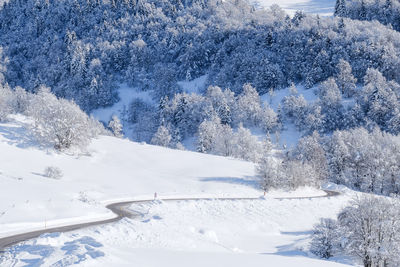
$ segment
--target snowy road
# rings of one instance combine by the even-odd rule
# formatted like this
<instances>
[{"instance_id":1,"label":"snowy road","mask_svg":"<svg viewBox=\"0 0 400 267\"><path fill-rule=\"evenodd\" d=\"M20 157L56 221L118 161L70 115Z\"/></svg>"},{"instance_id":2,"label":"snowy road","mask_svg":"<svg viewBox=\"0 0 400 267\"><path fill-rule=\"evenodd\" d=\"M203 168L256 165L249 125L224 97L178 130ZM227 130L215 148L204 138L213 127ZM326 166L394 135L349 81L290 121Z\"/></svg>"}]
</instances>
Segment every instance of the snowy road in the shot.
<instances>
[{"instance_id":1,"label":"snowy road","mask_svg":"<svg viewBox=\"0 0 400 267\"><path fill-rule=\"evenodd\" d=\"M30 239L38 237L43 234L48 233L62 232L66 232L80 229L92 226L107 224L121 220L123 218L133 218L136 216L138 216L125 208L133 204L137 204L149 202L154 200L136 200L132 201L119 202L107 205L106 208L110 209L117 216L110 219L78 224L68 225L69 226L56 227L35 231L14 235L6 237L0 239L0 254L4 248L5 248ZM231 197L227 198L181 198L159 199L166 202L178 201L203 200L255 200L260 198L253 198L255 197L247 198L236 198ZM273 199L306 199L325 198L332 197L340 195L340 193L335 191L325 190L326 195L309 197L277 197Z\"/></svg>"}]
</instances>

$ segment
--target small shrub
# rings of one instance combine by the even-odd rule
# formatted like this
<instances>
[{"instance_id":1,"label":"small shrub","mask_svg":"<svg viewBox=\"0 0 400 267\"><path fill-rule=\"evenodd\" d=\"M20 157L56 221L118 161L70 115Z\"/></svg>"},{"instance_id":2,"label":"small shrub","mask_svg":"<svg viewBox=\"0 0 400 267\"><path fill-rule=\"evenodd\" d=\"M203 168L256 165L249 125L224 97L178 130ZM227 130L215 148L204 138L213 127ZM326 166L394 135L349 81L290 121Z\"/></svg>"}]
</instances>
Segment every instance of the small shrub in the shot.
<instances>
[{"instance_id":1,"label":"small shrub","mask_svg":"<svg viewBox=\"0 0 400 267\"><path fill-rule=\"evenodd\" d=\"M48 166L44 171L44 176L49 177L47 178L57 179L61 179L63 176L63 174L60 168L52 166Z\"/></svg>"}]
</instances>

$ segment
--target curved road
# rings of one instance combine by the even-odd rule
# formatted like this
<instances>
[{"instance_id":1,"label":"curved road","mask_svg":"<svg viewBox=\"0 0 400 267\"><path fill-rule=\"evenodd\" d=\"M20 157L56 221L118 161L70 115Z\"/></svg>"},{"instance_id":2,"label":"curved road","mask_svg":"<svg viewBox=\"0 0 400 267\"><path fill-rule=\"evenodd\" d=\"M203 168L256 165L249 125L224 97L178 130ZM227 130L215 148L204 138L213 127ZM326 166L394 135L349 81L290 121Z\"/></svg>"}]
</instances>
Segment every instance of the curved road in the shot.
<instances>
[{"instance_id":1,"label":"curved road","mask_svg":"<svg viewBox=\"0 0 400 267\"><path fill-rule=\"evenodd\" d=\"M66 232L84 228L91 226L101 225L118 221L124 218L131 218L135 217L135 214L125 209L135 203L144 203L153 201L151 200L136 200L134 201L128 201L115 203L107 205L106 208L107 208L117 215L115 218L85 223L81 223L77 224L58 227L49 228L15 235L2 238L0 238L0 255L3 251L4 253L3 249L21 242L26 241L30 239L38 237L43 234L47 233L62 232ZM159 199L165 201L174 201L197 200L252 200L261 199L258 197L256 198L187 198L165 199ZM303 199L324 198L336 196L340 195L340 193L335 191L324 190L327 194L322 196L308 197L289 197L273 198L276 199Z\"/></svg>"}]
</instances>

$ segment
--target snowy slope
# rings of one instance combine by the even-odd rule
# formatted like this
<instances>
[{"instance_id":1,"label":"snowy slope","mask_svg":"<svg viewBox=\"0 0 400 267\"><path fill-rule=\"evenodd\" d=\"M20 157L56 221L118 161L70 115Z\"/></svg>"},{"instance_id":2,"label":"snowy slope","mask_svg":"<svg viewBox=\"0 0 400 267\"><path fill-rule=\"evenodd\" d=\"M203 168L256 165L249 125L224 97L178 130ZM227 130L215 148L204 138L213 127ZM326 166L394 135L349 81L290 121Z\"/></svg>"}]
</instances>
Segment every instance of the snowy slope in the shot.
<instances>
[{"instance_id":1,"label":"snowy slope","mask_svg":"<svg viewBox=\"0 0 400 267\"><path fill-rule=\"evenodd\" d=\"M349 259L336 258L331 261L321 260L307 252L310 233L313 225L322 217L334 218L338 211L350 200L351 192L338 197L315 199L276 200L271 198L256 200L234 201L200 201L156 202L131 205L131 209L141 215L133 220L125 219L118 223L82 230L72 233L45 235L40 238L27 242L23 245L14 247L3 259L4 264L16 262L16 267L30 259L43 265L68 266L74 264L81 266L239 266L327 266L345 266L335 262L350 263ZM36 252L40 250L49 252L40 255Z\"/></svg>"},{"instance_id":2,"label":"snowy slope","mask_svg":"<svg viewBox=\"0 0 400 267\"><path fill-rule=\"evenodd\" d=\"M141 215L134 219L125 219L119 222L63 234L49 234L13 247L0 257L0 266L51 266L68 266L75 263L81 266L132 266L132 262L140 266L205 266L243 266L246 261L253 266L260 266L268 262L276 266L342 266L338 263L321 261L306 253L311 227L322 217L334 217L350 198L350 194L332 198L292 200L277 200L272 197L314 196L325 195L321 190L304 188L294 192L271 192L266 199L247 201L202 201L156 202L130 207ZM94 140L85 153L68 155L56 153L51 149L39 148L26 129L28 123L26 118L16 116L8 123L0 123L0 186L1 190L0 213L0 236L53 226L112 217L109 211L104 208L105 204L120 200L151 199L156 191L160 197L257 197L261 195L254 177L254 164L227 158L134 143L128 140L104 136ZM43 170L48 166L58 166L65 175L59 180L43 177Z\"/></svg>"},{"instance_id":3,"label":"snowy slope","mask_svg":"<svg viewBox=\"0 0 400 267\"><path fill-rule=\"evenodd\" d=\"M78 155L59 154L50 149L39 148L26 129L25 119L17 117L13 122L0 124L0 187L2 191L0 205L0 237L14 232L36 229L73 222L85 221L113 216L104 206L105 202L128 199L151 199L155 191L162 197L175 196L248 196L248 197L261 195L254 177L254 164L227 158L140 144L126 140L103 136L93 141L85 153ZM56 180L44 177L44 169L49 166L59 167L65 175L62 179ZM319 195L321 191L307 192L307 195Z\"/></svg>"},{"instance_id":4,"label":"snowy slope","mask_svg":"<svg viewBox=\"0 0 400 267\"><path fill-rule=\"evenodd\" d=\"M335 0L251 0L249 1L257 6L266 8L272 5L276 4L283 8L286 12L292 15L298 10L304 11L305 13L318 14L324 16L332 16L333 14L335 4Z\"/></svg>"},{"instance_id":5,"label":"snowy slope","mask_svg":"<svg viewBox=\"0 0 400 267\"><path fill-rule=\"evenodd\" d=\"M116 199L151 198L155 191L164 196L177 195L260 195L254 180L254 164L225 158L134 143L126 140L103 136L93 141L86 154L76 155L59 154L51 150L39 149L24 127L24 123L19 120L11 123L0 124L0 187L2 191L0 205L0 236L13 230L42 227L47 220L47 225L54 223L62 223L64 218L77 218L77 220L111 216L102 203ZM65 176L60 180L49 179L43 176L43 171L48 166L60 167Z\"/></svg>"}]
</instances>

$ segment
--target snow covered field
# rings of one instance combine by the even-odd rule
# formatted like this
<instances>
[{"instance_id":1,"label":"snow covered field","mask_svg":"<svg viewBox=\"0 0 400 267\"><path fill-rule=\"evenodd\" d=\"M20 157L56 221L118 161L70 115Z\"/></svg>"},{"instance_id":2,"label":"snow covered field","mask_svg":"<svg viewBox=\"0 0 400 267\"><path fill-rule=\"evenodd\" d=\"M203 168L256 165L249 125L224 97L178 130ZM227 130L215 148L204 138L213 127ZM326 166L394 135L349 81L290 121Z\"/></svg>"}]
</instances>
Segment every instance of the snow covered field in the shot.
<instances>
[{"instance_id":1,"label":"snow covered field","mask_svg":"<svg viewBox=\"0 0 400 267\"><path fill-rule=\"evenodd\" d=\"M304 11L305 13L318 14L324 16L332 16L333 14L335 4L335 0L251 0L251 2L261 7L269 7L272 5L276 4L283 8L287 12L292 15L298 10Z\"/></svg>"},{"instance_id":2,"label":"snow covered field","mask_svg":"<svg viewBox=\"0 0 400 267\"><path fill-rule=\"evenodd\" d=\"M81 266L242 266L295 266L344 266L346 259L333 259L333 261L323 261L307 252L311 228L321 217L333 218L351 197L345 194L337 197L317 199L278 200L270 198L255 200L220 201L216 200L202 201L184 201L170 202L156 201L145 204L132 205L130 209L140 214L134 219L125 219L117 223L82 230L71 233L45 235L39 238L14 247L3 258L3 264L19 266L29 263L33 266L68 266L74 264Z\"/></svg>"}]
</instances>

